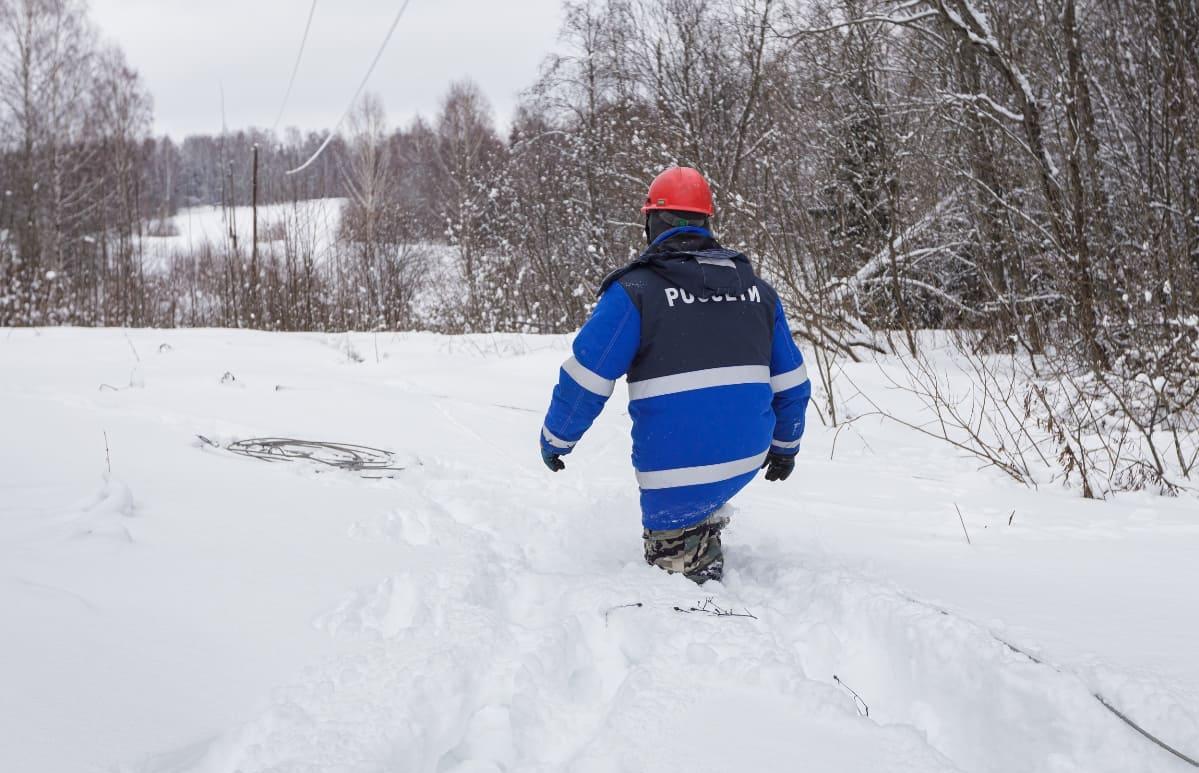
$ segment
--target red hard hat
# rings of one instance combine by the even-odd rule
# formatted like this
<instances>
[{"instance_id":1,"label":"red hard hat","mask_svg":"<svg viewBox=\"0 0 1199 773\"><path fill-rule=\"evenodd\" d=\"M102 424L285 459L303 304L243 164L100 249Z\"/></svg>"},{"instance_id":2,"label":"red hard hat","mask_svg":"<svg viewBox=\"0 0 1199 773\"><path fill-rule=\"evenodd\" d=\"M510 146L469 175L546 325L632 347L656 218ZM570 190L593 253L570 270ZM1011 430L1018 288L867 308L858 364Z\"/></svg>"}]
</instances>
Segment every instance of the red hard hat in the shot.
<instances>
[{"instance_id":1,"label":"red hard hat","mask_svg":"<svg viewBox=\"0 0 1199 773\"><path fill-rule=\"evenodd\" d=\"M689 167L671 167L658 175L651 184L642 210L643 214L658 210L668 210L701 213L711 217L714 213L712 193L707 182L697 170Z\"/></svg>"}]
</instances>

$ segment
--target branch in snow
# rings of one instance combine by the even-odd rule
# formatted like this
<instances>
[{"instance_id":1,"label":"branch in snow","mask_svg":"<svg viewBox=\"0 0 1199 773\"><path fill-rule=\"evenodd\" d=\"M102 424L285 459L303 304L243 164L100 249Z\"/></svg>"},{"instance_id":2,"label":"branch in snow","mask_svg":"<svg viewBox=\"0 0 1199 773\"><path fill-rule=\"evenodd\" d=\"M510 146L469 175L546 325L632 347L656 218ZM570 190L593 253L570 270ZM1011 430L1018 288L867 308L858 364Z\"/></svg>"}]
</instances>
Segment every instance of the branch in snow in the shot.
<instances>
[{"instance_id":1,"label":"branch in snow","mask_svg":"<svg viewBox=\"0 0 1199 773\"><path fill-rule=\"evenodd\" d=\"M944 214L947 209L955 202L959 191L955 190L942 199L916 222L898 234L889 245L880 250L857 271L854 276L825 288L829 293L829 300L834 304L842 302L850 295L856 295L867 281L882 271L890 261L892 253L901 253L905 244L920 234Z\"/></svg>"},{"instance_id":2,"label":"branch in snow","mask_svg":"<svg viewBox=\"0 0 1199 773\"><path fill-rule=\"evenodd\" d=\"M989 107L996 113L1014 122L1021 122L1025 119L1022 115L1013 111L996 101L988 95L984 94L974 94L952 93L947 95L948 98L955 101L970 104L975 104L982 103Z\"/></svg>"}]
</instances>

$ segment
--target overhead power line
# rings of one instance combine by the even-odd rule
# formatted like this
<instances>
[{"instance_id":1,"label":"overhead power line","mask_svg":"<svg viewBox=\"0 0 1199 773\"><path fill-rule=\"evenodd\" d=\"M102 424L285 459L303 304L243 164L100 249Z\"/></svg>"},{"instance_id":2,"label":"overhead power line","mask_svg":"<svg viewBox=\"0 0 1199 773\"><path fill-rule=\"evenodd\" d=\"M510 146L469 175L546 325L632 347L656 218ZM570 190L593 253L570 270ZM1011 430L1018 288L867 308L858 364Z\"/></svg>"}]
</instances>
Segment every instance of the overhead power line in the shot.
<instances>
[{"instance_id":1,"label":"overhead power line","mask_svg":"<svg viewBox=\"0 0 1199 773\"><path fill-rule=\"evenodd\" d=\"M314 16L317 0L313 0L310 9L300 45L283 99L276 118L272 127L272 134L276 131L282 118L292 92L304 52Z\"/></svg>"},{"instance_id":2,"label":"overhead power line","mask_svg":"<svg viewBox=\"0 0 1199 773\"><path fill-rule=\"evenodd\" d=\"M300 166L285 173L291 176L304 170L317 160L331 142L338 132L360 97L388 45L393 34L411 0L404 0L397 13L384 39L360 84L340 118L324 141L310 158Z\"/></svg>"}]
</instances>

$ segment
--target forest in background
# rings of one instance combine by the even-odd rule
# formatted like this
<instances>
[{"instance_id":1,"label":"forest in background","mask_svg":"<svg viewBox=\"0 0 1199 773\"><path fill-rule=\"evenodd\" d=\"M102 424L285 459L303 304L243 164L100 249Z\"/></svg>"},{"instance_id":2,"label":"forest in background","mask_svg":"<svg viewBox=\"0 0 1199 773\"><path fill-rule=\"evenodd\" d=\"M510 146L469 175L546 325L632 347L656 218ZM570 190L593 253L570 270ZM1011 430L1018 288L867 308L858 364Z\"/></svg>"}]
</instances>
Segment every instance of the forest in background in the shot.
<instances>
[{"instance_id":1,"label":"forest in background","mask_svg":"<svg viewBox=\"0 0 1199 773\"><path fill-rule=\"evenodd\" d=\"M301 174L285 175L318 147L324 135L248 130L174 140L150 136L152 101L119 50L99 44L81 0L3 0L0 4L0 325L250 326L275 330L395 330L567 332L584 321L602 275L635 255L644 242L638 206L649 179L671 163L696 166L710 178L717 198L716 230L726 245L746 251L780 290L830 389L821 415L837 425L836 361L887 351L904 352L902 384L934 408L940 422L917 429L944 436L1020 480L1034 483L1042 466L1077 480L1086 496L1149 485L1173 493L1196 471L1199 374L1199 0L575 0L568 2L561 47L526 91L508 130L499 132L484 95L470 82L450 84L438 115L389 128L382 104L368 96L324 156ZM347 197L333 257L316 257L309 225L296 220L248 245L229 238L148 269L140 240L164 229L180 206L246 204ZM980 395L951 396L921 354L920 329L951 330L982 385ZM417 313L417 297L434 295L434 313Z\"/></svg>"}]
</instances>

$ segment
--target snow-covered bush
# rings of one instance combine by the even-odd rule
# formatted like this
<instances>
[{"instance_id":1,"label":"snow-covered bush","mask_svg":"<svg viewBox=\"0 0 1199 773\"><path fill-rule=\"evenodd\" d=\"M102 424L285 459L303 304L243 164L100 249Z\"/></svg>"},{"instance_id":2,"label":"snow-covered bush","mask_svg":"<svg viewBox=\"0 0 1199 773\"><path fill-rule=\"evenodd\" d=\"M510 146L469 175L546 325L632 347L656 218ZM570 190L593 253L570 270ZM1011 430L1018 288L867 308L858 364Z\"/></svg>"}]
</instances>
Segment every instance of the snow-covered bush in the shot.
<instances>
[{"instance_id":1,"label":"snow-covered bush","mask_svg":"<svg viewBox=\"0 0 1199 773\"><path fill-rule=\"evenodd\" d=\"M944 336L920 335L918 352L880 356L877 360L889 386L912 397L908 411L880 407L886 402L872 394L862 395L878 414L949 444L1026 485L1064 484L1088 498L1105 498L1117 492L1145 489L1167 495L1199 492L1199 347L1191 326L1185 345L1174 352L1172 375L1150 374L1143 360L1134 367L1131 358L1121 360L1110 370L1100 371L1050 365L1066 361L1055 352L1033 358L1025 354L995 354L979 347L985 340L980 334Z\"/></svg>"}]
</instances>

